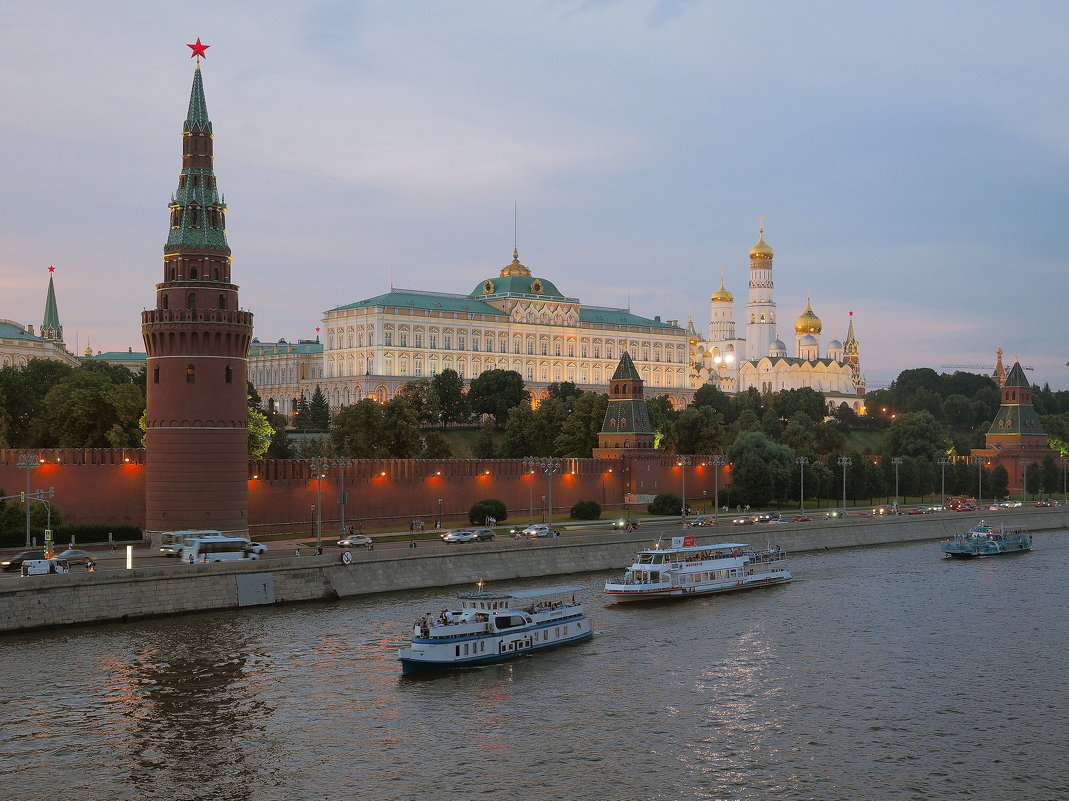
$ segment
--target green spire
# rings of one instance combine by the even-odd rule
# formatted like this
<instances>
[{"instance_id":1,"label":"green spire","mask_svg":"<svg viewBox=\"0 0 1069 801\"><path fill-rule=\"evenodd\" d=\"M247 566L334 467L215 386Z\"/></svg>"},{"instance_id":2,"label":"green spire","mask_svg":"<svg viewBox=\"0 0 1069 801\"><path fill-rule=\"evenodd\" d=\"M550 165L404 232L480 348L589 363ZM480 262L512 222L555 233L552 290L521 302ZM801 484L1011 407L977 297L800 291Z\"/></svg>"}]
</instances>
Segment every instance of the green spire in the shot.
<instances>
[{"instance_id":1,"label":"green spire","mask_svg":"<svg viewBox=\"0 0 1069 801\"><path fill-rule=\"evenodd\" d=\"M52 272L53 268L49 267L50 273L43 321L41 328L41 337L48 340L62 341L62 331L55 294Z\"/></svg>"},{"instance_id":2,"label":"green spire","mask_svg":"<svg viewBox=\"0 0 1069 801\"><path fill-rule=\"evenodd\" d=\"M198 62L195 72L184 130L184 133L199 132L212 133L212 125L207 110L200 67Z\"/></svg>"}]
</instances>

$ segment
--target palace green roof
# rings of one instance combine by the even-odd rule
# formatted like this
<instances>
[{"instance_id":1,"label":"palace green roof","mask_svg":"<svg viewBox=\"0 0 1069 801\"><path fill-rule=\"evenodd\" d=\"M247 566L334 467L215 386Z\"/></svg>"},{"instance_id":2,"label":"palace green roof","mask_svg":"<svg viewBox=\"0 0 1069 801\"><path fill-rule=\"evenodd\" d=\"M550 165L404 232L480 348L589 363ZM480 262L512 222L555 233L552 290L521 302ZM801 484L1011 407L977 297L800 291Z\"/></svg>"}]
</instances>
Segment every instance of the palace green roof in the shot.
<instances>
[{"instance_id":1,"label":"palace green roof","mask_svg":"<svg viewBox=\"0 0 1069 801\"><path fill-rule=\"evenodd\" d=\"M483 281L470 293L469 297L492 297L508 295L518 295L537 298L548 298L568 300L553 283L545 279L532 276L513 275L490 278ZM492 291L486 291L492 285Z\"/></svg>"},{"instance_id":2,"label":"palace green roof","mask_svg":"<svg viewBox=\"0 0 1069 801\"><path fill-rule=\"evenodd\" d=\"M507 313L485 302L461 295L418 291L391 290L391 292L358 302L337 307L328 311L339 311L359 308L380 307L396 307L493 315L507 317Z\"/></svg>"},{"instance_id":3,"label":"palace green roof","mask_svg":"<svg viewBox=\"0 0 1069 801\"><path fill-rule=\"evenodd\" d=\"M677 325L673 325L656 318L652 319L633 314L627 310L613 309L598 307L580 307L580 322L585 323L657 328L685 333L685 329Z\"/></svg>"},{"instance_id":4,"label":"palace green roof","mask_svg":"<svg viewBox=\"0 0 1069 801\"><path fill-rule=\"evenodd\" d=\"M45 341L43 338L29 333L19 325L0 320L0 338L11 339L22 339L41 342Z\"/></svg>"},{"instance_id":5,"label":"palace green roof","mask_svg":"<svg viewBox=\"0 0 1069 801\"><path fill-rule=\"evenodd\" d=\"M135 352L129 350L124 352L100 352L88 357L82 357L82 361L103 361L111 363L131 362L132 363L143 363L147 361L147 352Z\"/></svg>"},{"instance_id":6,"label":"palace green roof","mask_svg":"<svg viewBox=\"0 0 1069 801\"><path fill-rule=\"evenodd\" d=\"M256 356L272 355L276 352L281 353L314 354L323 354L323 344L319 342L300 341L296 343L289 343L284 341L264 343L254 341L250 346L249 357Z\"/></svg>"}]
</instances>

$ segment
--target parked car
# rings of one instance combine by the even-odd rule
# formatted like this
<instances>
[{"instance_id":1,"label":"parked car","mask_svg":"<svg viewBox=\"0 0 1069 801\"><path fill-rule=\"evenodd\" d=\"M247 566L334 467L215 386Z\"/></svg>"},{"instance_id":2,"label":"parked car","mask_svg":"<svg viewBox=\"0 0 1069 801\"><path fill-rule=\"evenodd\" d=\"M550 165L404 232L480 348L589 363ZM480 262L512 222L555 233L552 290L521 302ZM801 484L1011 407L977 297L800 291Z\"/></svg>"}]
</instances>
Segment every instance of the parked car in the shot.
<instances>
[{"instance_id":1,"label":"parked car","mask_svg":"<svg viewBox=\"0 0 1069 801\"><path fill-rule=\"evenodd\" d=\"M70 549L56 555L56 558L65 561L68 565L84 564L94 556L88 551L77 549Z\"/></svg>"},{"instance_id":2,"label":"parked car","mask_svg":"<svg viewBox=\"0 0 1069 801\"><path fill-rule=\"evenodd\" d=\"M477 540L476 534L472 531L468 530L454 530L449 532L442 538L444 542L451 544L456 543L472 542Z\"/></svg>"},{"instance_id":3,"label":"parked car","mask_svg":"<svg viewBox=\"0 0 1069 801\"><path fill-rule=\"evenodd\" d=\"M19 570L24 561L30 560L41 559L43 555L42 549L24 551L12 556L0 560L0 569L6 572Z\"/></svg>"},{"instance_id":4,"label":"parked car","mask_svg":"<svg viewBox=\"0 0 1069 801\"><path fill-rule=\"evenodd\" d=\"M491 541L495 539L495 533L494 529L484 528L476 529L472 532L474 534L477 541Z\"/></svg>"},{"instance_id":5,"label":"parked car","mask_svg":"<svg viewBox=\"0 0 1069 801\"><path fill-rule=\"evenodd\" d=\"M350 535L338 541L338 545L341 547L362 547L369 548L372 542L371 538L365 535L359 534L354 535Z\"/></svg>"}]
</instances>

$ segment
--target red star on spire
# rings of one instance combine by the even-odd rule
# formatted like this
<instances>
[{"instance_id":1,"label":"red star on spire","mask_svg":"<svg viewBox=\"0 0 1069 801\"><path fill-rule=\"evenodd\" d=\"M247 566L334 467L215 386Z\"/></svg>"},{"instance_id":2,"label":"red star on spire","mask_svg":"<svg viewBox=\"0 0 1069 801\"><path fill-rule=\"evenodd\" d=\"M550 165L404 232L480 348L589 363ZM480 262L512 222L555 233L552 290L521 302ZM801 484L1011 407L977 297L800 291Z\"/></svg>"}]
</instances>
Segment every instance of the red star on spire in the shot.
<instances>
[{"instance_id":1,"label":"red star on spire","mask_svg":"<svg viewBox=\"0 0 1069 801\"><path fill-rule=\"evenodd\" d=\"M55 270L54 266L49 266L49 268L48 269L50 273L55 271Z\"/></svg>"},{"instance_id":2,"label":"red star on spire","mask_svg":"<svg viewBox=\"0 0 1069 801\"><path fill-rule=\"evenodd\" d=\"M851 316L851 318L854 312L852 310L850 311L849 312L849 316Z\"/></svg>"},{"instance_id":3,"label":"red star on spire","mask_svg":"<svg viewBox=\"0 0 1069 801\"><path fill-rule=\"evenodd\" d=\"M315 330L318 333L320 331L320 327L316 327Z\"/></svg>"},{"instance_id":4,"label":"red star on spire","mask_svg":"<svg viewBox=\"0 0 1069 801\"><path fill-rule=\"evenodd\" d=\"M210 46L202 44L199 36L195 44L186 44L193 51L191 54L191 58L195 57L199 58L202 57L206 58L206 51Z\"/></svg>"}]
</instances>

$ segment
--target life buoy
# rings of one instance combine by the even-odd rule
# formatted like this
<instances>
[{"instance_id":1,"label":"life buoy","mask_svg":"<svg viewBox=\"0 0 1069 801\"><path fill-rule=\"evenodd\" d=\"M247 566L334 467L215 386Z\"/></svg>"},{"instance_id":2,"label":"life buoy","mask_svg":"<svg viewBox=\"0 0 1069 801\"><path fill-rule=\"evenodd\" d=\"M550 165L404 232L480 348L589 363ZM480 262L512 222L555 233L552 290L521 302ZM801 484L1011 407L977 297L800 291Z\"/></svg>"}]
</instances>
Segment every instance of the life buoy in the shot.
<instances>
[{"instance_id":1,"label":"life buoy","mask_svg":"<svg viewBox=\"0 0 1069 801\"><path fill-rule=\"evenodd\" d=\"M341 555L341 559L342 563L347 565L351 563L353 558L351 551L345 550Z\"/></svg>"}]
</instances>

